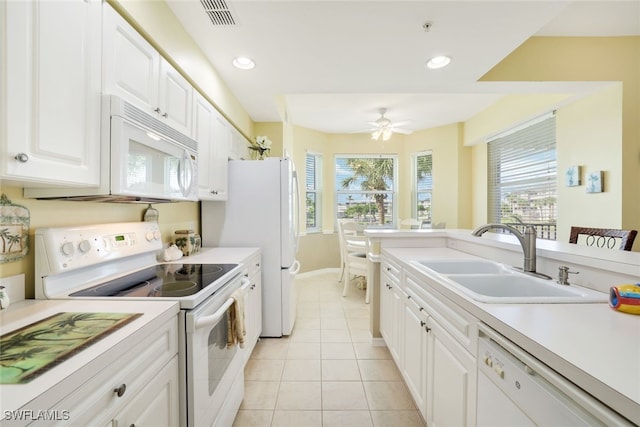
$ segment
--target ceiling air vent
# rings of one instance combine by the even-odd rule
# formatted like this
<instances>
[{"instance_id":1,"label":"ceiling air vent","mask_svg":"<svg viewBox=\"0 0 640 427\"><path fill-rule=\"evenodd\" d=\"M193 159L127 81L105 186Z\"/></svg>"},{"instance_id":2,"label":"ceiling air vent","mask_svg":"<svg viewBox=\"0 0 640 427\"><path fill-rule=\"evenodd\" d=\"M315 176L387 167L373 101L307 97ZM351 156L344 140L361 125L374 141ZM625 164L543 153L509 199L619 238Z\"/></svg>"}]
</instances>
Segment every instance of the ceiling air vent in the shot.
<instances>
[{"instance_id":1,"label":"ceiling air vent","mask_svg":"<svg viewBox=\"0 0 640 427\"><path fill-rule=\"evenodd\" d=\"M232 14L232 13L225 0L200 0L201 3L204 9L214 26L232 26L236 25L236 21Z\"/></svg>"}]
</instances>

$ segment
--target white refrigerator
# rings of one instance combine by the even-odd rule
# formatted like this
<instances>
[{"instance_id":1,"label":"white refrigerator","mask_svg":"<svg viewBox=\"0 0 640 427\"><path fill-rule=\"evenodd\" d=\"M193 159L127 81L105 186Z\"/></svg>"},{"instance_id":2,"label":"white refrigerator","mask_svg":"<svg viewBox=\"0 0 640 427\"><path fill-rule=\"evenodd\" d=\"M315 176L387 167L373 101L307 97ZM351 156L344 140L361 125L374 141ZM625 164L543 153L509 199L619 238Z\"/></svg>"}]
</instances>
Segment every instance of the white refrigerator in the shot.
<instances>
[{"instance_id":1,"label":"white refrigerator","mask_svg":"<svg viewBox=\"0 0 640 427\"><path fill-rule=\"evenodd\" d=\"M263 314L262 337L278 337L291 334L296 316L297 294L294 283L295 274L299 271L300 265L296 258L299 234L299 216L300 202L297 176L291 160L287 158L267 158L263 160L230 160L228 167L229 186L227 201L201 202L202 244L208 247L260 247L262 251L262 288Z\"/></svg>"}]
</instances>

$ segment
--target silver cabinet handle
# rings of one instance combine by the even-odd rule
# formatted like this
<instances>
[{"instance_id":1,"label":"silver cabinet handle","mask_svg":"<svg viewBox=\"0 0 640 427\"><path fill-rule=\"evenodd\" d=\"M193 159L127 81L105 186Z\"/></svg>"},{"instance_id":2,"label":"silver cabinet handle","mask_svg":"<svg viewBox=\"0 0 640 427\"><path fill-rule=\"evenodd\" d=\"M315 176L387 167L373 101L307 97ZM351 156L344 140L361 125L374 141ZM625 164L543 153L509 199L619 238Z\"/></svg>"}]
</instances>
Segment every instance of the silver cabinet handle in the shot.
<instances>
[{"instance_id":1,"label":"silver cabinet handle","mask_svg":"<svg viewBox=\"0 0 640 427\"><path fill-rule=\"evenodd\" d=\"M154 112L158 113L159 115L161 112L161 110L158 106L155 110L154 108Z\"/></svg>"},{"instance_id":2,"label":"silver cabinet handle","mask_svg":"<svg viewBox=\"0 0 640 427\"><path fill-rule=\"evenodd\" d=\"M18 161L22 163L26 163L29 159L29 158L28 154L24 153L17 153L14 158Z\"/></svg>"},{"instance_id":3,"label":"silver cabinet handle","mask_svg":"<svg viewBox=\"0 0 640 427\"><path fill-rule=\"evenodd\" d=\"M168 118L168 113L164 112L166 113L162 114L162 117L167 118Z\"/></svg>"}]
</instances>

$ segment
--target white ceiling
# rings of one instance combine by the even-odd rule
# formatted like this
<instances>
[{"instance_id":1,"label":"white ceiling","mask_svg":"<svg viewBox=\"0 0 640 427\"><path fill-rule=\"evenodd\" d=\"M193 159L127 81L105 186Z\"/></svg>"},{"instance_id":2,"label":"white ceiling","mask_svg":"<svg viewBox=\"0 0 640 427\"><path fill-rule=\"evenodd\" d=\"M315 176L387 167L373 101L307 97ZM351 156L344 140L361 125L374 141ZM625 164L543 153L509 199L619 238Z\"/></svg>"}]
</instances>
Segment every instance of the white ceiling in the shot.
<instances>
[{"instance_id":1,"label":"white ceiling","mask_svg":"<svg viewBox=\"0 0 640 427\"><path fill-rule=\"evenodd\" d=\"M405 129L418 130L467 120L506 94L513 93L583 93L594 88L596 84L543 82L511 83L476 82L479 78L530 37L535 35L572 36L640 35L640 1L548 1L480 0L410 1L252 0L225 0L237 22L232 26L213 26L199 0L167 0L168 4L254 121L281 121L277 107L277 98L286 100L288 119L293 124L329 133L346 133L368 129L367 123L377 119L380 107L388 108L386 116L394 122L402 121ZM443 70L429 70L424 65L428 58L441 54L449 55L453 62ZM232 59L240 55L252 57L257 64L254 70L238 70L231 65ZM422 29L424 22L433 23L429 32Z\"/></svg>"}]
</instances>

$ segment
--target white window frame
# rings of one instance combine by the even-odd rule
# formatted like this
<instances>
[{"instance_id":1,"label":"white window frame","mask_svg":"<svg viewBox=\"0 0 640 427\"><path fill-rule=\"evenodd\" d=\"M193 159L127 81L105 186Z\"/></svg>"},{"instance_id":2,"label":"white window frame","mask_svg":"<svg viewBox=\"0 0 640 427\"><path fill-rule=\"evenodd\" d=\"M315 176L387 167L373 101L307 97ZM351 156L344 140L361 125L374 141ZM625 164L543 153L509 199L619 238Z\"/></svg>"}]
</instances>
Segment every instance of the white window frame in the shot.
<instances>
[{"instance_id":1,"label":"white window frame","mask_svg":"<svg viewBox=\"0 0 640 427\"><path fill-rule=\"evenodd\" d=\"M420 194L429 194L431 203L430 204L431 212L429 224L432 220L433 198L433 155L432 150L425 150L427 151L416 152L411 154L412 162L412 193L411 197L412 201L412 218L420 220L418 210L418 199ZM418 190L418 157L431 156L432 171L431 174L431 186L426 190Z\"/></svg>"},{"instance_id":2,"label":"white window frame","mask_svg":"<svg viewBox=\"0 0 640 427\"><path fill-rule=\"evenodd\" d=\"M392 190L384 191L392 196L391 223L381 225L377 223L373 223L369 224L370 227L385 228L396 228L398 223L398 203L399 203L397 190L398 184L398 154L336 154L334 157L334 178L336 181L334 187L334 218L338 220L339 208L339 196L342 194L374 194L379 192L374 191L354 190L345 190L337 188L341 185L337 182L337 163L338 159L360 158L363 159L369 158L374 159L384 159L388 158L393 160L393 186Z\"/></svg>"},{"instance_id":3,"label":"white window frame","mask_svg":"<svg viewBox=\"0 0 640 427\"><path fill-rule=\"evenodd\" d=\"M323 161L322 154L314 152L307 152L305 156L305 218L305 223L306 231L312 233L321 232L322 228L322 175ZM308 226L307 210L309 206L307 196L309 194L315 194L315 216L316 222L315 226L311 227ZM309 180L309 171L307 167L310 156L314 159L314 177L313 177L315 184L314 188L309 188L308 184Z\"/></svg>"}]
</instances>

